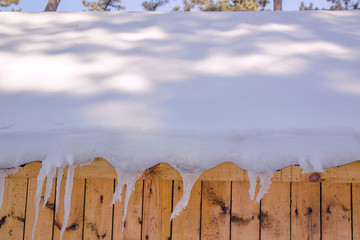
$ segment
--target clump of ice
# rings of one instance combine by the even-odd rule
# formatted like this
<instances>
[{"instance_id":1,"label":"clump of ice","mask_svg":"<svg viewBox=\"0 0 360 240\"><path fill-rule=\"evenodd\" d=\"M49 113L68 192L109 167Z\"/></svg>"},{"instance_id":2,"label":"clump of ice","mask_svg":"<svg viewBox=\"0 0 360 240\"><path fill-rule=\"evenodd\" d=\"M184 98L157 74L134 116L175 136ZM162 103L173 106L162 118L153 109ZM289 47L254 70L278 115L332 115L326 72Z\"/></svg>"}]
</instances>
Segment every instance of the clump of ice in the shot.
<instances>
[{"instance_id":1,"label":"clump of ice","mask_svg":"<svg viewBox=\"0 0 360 240\"><path fill-rule=\"evenodd\" d=\"M255 192L258 181L257 182L258 177L260 179L259 184L259 191L256 197L255 202L259 204L261 200L265 195L268 191L272 182L273 172L261 173L257 173L249 171L248 172L248 176L250 184L249 193L251 201L252 200L254 200L255 196Z\"/></svg>"}]
</instances>

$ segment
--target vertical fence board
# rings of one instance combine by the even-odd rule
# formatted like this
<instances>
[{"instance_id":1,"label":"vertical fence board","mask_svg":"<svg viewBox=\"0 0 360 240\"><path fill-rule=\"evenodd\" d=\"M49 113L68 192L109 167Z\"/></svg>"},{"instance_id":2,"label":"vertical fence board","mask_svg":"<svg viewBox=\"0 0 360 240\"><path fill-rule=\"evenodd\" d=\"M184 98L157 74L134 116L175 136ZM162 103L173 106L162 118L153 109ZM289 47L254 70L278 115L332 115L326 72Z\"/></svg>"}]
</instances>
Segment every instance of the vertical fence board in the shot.
<instances>
[{"instance_id":1,"label":"vertical fence board","mask_svg":"<svg viewBox=\"0 0 360 240\"><path fill-rule=\"evenodd\" d=\"M202 205L201 228L201 240L212 239L224 239L222 240L230 239L230 212L231 190L231 182L225 181L202 181Z\"/></svg>"},{"instance_id":2,"label":"vertical fence board","mask_svg":"<svg viewBox=\"0 0 360 240\"><path fill-rule=\"evenodd\" d=\"M2 205L0 209L0 239L13 240L23 239L25 219L26 204L27 186L28 180L25 178L18 179L12 178L5 178L4 188L3 199Z\"/></svg>"},{"instance_id":3,"label":"vertical fence board","mask_svg":"<svg viewBox=\"0 0 360 240\"><path fill-rule=\"evenodd\" d=\"M249 191L250 183L246 182L232 182L232 197L231 220L231 240L239 240L243 239L252 240L259 240L259 223L260 205L250 200Z\"/></svg>"},{"instance_id":4,"label":"vertical fence board","mask_svg":"<svg viewBox=\"0 0 360 240\"><path fill-rule=\"evenodd\" d=\"M171 235L171 225L170 221L172 201L172 191L173 185L171 180L145 180L144 189L144 195L143 218L143 224L142 239L151 240L168 240Z\"/></svg>"},{"instance_id":5,"label":"vertical fence board","mask_svg":"<svg viewBox=\"0 0 360 240\"><path fill-rule=\"evenodd\" d=\"M320 218L321 213L320 206L320 183L303 183L297 182L292 184L292 195L291 218L291 240L301 240L305 239L316 240L320 240L320 233L321 229Z\"/></svg>"},{"instance_id":6,"label":"vertical fence board","mask_svg":"<svg viewBox=\"0 0 360 240\"><path fill-rule=\"evenodd\" d=\"M353 215L353 240L360 240L360 184L358 183L353 183L352 186L352 201L353 207L352 205Z\"/></svg>"},{"instance_id":7,"label":"vertical fence board","mask_svg":"<svg viewBox=\"0 0 360 240\"><path fill-rule=\"evenodd\" d=\"M183 211L180 216L178 216L173 219L172 236L173 240L200 240L200 216L201 194L201 181L197 181L194 185L191 193L189 202L187 206ZM175 206L177 202L181 199L183 192L183 185L182 181L176 180L174 183L174 193L173 206Z\"/></svg>"},{"instance_id":8,"label":"vertical fence board","mask_svg":"<svg viewBox=\"0 0 360 240\"><path fill-rule=\"evenodd\" d=\"M114 179L87 179L86 182L85 205L84 228L84 239L90 240L103 239L107 240L112 239L112 224L113 206L111 205L114 189Z\"/></svg>"},{"instance_id":9,"label":"vertical fence board","mask_svg":"<svg viewBox=\"0 0 360 240\"><path fill-rule=\"evenodd\" d=\"M125 188L123 189L122 196L122 202L116 202L114 206L114 212L113 235L113 239L116 240L124 239L129 240L141 240L142 215L142 211L143 189L143 179L137 181L135 185L135 189L130 198L128 205L127 213L125 221L125 227L122 233L122 219L123 217Z\"/></svg>"},{"instance_id":10,"label":"vertical fence board","mask_svg":"<svg viewBox=\"0 0 360 240\"><path fill-rule=\"evenodd\" d=\"M322 183L322 240L334 239L349 240L352 238L351 229L351 193L350 184L342 183Z\"/></svg>"},{"instance_id":11,"label":"vertical fence board","mask_svg":"<svg viewBox=\"0 0 360 240\"><path fill-rule=\"evenodd\" d=\"M85 179L73 179L73 187L71 197L71 205L69 218L68 223L66 230L63 235L63 240L68 239L75 240L82 239L83 225L84 198L85 184ZM56 211L54 221L54 226L53 239L56 240L60 239L60 233L62 225L64 214L64 205L65 183L65 179L63 178L60 188L59 205Z\"/></svg>"},{"instance_id":12,"label":"vertical fence board","mask_svg":"<svg viewBox=\"0 0 360 240\"><path fill-rule=\"evenodd\" d=\"M290 183L276 182L272 183L268 194L265 195L261 202L261 215L260 219L261 231L261 239L269 239L286 240L290 239Z\"/></svg>"},{"instance_id":13,"label":"vertical fence board","mask_svg":"<svg viewBox=\"0 0 360 240\"><path fill-rule=\"evenodd\" d=\"M51 194L48 200L44 209L43 210L43 206L44 196L46 187L46 182L44 182L43 189L40 202L39 209L37 224L34 234L34 239L39 240L47 240L52 239L53 229L53 225L55 193L55 179L52 185ZM37 185L37 178L30 178L28 184L28 191L26 212L25 233L24 240L30 240L32 236L32 232L35 218L35 197Z\"/></svg>"}]
</instances>

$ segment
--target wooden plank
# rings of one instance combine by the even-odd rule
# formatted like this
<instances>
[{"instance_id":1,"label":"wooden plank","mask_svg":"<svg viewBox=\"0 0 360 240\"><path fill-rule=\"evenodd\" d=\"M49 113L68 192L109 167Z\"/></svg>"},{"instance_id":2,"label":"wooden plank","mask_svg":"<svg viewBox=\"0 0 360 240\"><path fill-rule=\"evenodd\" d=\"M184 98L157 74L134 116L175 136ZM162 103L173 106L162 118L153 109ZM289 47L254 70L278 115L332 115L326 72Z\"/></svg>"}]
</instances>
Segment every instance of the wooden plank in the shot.
<instances>
[{"instance_id":1,"label":"wooden plank","mask_svg":"<svg viewBox=\"0 0 360 240\"><path fill-rule=\"evenodd\" d=\"M322 240L333 239L349 240L352 238L351 223L351 191L350 184L342 183L322 183Z\"/></svg>"},{"instance_id":2,"label":"wooden plank","mask_svg":"<svg viewBox=\"0 0 360 240\"><path fill-rule=\"evenodd\" d=\"M251 185L247 182L232 182L232 195L231 218L231 240L240 240L244 239L251 240L259 240L259 223L260 205L250 200L249 189Z\"/></svg>"},{"instance_id":3,"label":"wooden plank","mask_svg":"<svg viewBox=\"0 0 360 240\"><path fill-rule=\"evenodd\" d=\"M141 239L142 215L143 186L143 180L141 179L135 183L135 189L131 196L129 201L125 223L125 228L122 234L122 221L124 206L124 197L125 191L122 192L122 203L116 202L114 206L114 212L113 235L113 239L116 240L122 239L131 240L137 240Z\"/></svg>"},{"instance_id":4,"label":"wooden plank","mask_svg":"<svg viewBox=\"0 0 360 240\"><path fill-rule=\"evenodd\" d=\"M71 209L67 226L65 231L63 235L63 239L71 239L73 240L82 239L83 225L84 200L85 186L85 179L74 179L72 192L71 199ZM65 185L66 179L63 177L60 189L59 205L54 218L54 228L53 239L56 240L60 239L60 233L62 225L64 214L64 203Z\"/></svg>"},{"instance_id":5,"label":"wooden plank","mask_svg":"<svg viewBox=\"0 0 360 240\"><path fill-rule=\"evenodd\" d=\"M321 223L320 220L321 213L320 206L320 183L292 183L291 196L292 194L291 217L291 239L294 240L304 240L302 239L320 240Z\"/></svg>"},{"instance_id":6,"label":"wooden plank","mask_svg":"<svg viewBox=\"0 0 360 240\"><path fill-rule=\"evenodd\" d=\"M114 179L87 179L86 182L85 205L84 230L84 239L90 240L103 239L107 240L112 239L112 226L113 206L111 205L114 189Z\"/></svg>"},{"instance_id":7,"label":"wooden plank","mask_svg":"<svg viewBox=\"0 0 360 240\"><path fill-rule=\"evenodd\" d=\"M171 238L171 227L170 218L172 209L172 191L173 185L172 181L168 180L145 180L144 187L144 195L143 218L143 224L142 239L151 240L167 240Z\"/></svg>"},{"instance_id":8,"label":"wooden plank","mask_svg":"<svg viewBox=\"0 0 360 240\"><path fill-rule=\"evenodd\" d=\"M48 200L44 209L43 208L43 204L46 187L46 182L44 182L40 203L37 224L34 234L34 239L39 240L43 239L44 240L52 239L53 231L53 221L55 205L55 179L52 185L51 194ZM25 224L25 234L24 239L29 240L32 238L32 234L35 217L35 197L37 185L37 179L33 178L30 178L28 184L27 206L26 215L27 216Z\"/></svg>"},{"instance_id":9,"label":"wooden plank","mask_svg":"<svg viewBox=\"0 0 360 240\"><path fill-rule=\"evenodd\" d=\"M352 184L352 204L353 214L352 212L353 218L353 240L360 240L360 184Z\"/></svg>"},{"instance_id":10,"label":"wooden plank","mask_svg":"<svg viewBox=\"0 0 360 240\"><path fill-rule=\"evenodd\" d=\"M268 195L267 193L261 201L261 214L260 218L261 232L261 239L269 239L286 240L290 239L290 183L274 182L276 183L272 183Z\"/></svg>"},{"instance_id":11,"label":"wooden plank","mask_svg":"<svg viewBox=\"0 0 360 240\"><path fill-rule=\"evenodd\" d=\"M0 239L13 240L23 239L25 219L26 198L27 192L27 179L14 179L5 178L4 188L3 199L2 205L0 209Z\"/></svg>"},{"instance_id":12,"label":"wooden plank","mask_svg":"<svg viewBox=\"0 0 360 240\"><path fill-rule=\"evenodd\" d=\"M230 213L231 191L231 182L227 181L202 181L202 205L201 228L201 240L212 239L221 239L223 240L230 239Z\"/></svg>"},{"instance_id":13,"label":"wooden plank","mask_svg":"<svg viewBox=\"0 0 360 240\"><path fill-rule=\"evenodd\" d=\"M201 181L197 181L194 185L190 197L189 202L187 206L183 211L180 216L178 216L173 219L172 234L172 240L200 240L200 226L201 192ZM175 206L182 196L183 192L183 182L176 180L174 183L174 190L173 206Z\"/></svg>"}]
</instances>

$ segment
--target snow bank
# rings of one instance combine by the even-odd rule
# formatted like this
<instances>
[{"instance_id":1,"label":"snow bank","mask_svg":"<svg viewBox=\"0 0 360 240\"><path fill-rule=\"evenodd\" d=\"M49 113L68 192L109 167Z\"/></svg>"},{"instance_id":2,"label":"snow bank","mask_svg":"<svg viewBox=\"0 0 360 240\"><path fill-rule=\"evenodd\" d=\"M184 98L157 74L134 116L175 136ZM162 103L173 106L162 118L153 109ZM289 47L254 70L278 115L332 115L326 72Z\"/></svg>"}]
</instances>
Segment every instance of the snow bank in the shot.
<instances>
[{"instance_id":1,"label":"snow bank","mask_svg":"<svg viewBox=\"0 0 360 240\"><path fill-rule=\"evenodd\" d=\"M182 173L188 181L185 185L187 195L191 192L191 185L200 172L229 160L252 173L251 180L260 177L261 190L257 200L267 192L272 171L297 163L307 171L320 171L325 168L360 160L360 64L360 11L335 12L311 11L306 12L219 13L0 13L0 111L0 168L13 168L32 161L43 161L43 169L39 178L39 187L46 178L52 178L55 169L78 165L97 157L105 158L115 167L118 173L126 173L125 177L119 176L119 184L116 193L120 194L123 185L131 185L125 194L128 198L138 173L160 162L167 162ZM185 195L173 216L177 216L189 196ZM68 177L66 198L69 202L72 180ZM114 195L114 201L120 198Z\"/></svg>"}]
</instances>

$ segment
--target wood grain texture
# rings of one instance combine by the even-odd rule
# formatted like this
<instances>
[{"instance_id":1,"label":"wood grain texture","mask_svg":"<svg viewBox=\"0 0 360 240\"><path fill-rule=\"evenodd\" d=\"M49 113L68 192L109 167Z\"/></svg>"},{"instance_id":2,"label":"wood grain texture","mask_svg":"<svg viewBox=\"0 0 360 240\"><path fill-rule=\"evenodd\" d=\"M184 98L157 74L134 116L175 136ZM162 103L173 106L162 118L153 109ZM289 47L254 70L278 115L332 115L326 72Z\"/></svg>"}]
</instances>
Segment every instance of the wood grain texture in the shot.
<instances>
[{"instance_id":1,"label":"wood grain texture","mask_svg":"<svg viewBox=\"0 0 360 240\"><path fill-rule=\"evenodd\" d=\"M261 201L261 214L260 218L261 232L261 239L269 239L286 240L290 239L290 183L274 182L276 183L272 183L268 195L267 193Z\"/></svg>"},{"instance_id":2,"label":"wood grain texture","mask_svg":"<svg viewBox=\"0 0 360 240\"><path fill-rule=\"evenodd\" d=\"M112 227L113 205L111 205L114 189L114 179L86 179L85 207L84 226L84 239L92 240L103 239L108 240L112 239Z\"/></svg>"},{"instance_id":3,"label":"wood grain texture","mask_svg":"<svg viewBox=\"0 0 360 240\"><path fill-rule=\"evenodd\" d=\"M55 180L53 180L52 188L51 190L51 194L44 208L43 207L45 190L46 188L46 181L44 182L43 187L39 208L37 224L34 234L34 239L39 240L45 240L52 239L53 231L53 223L55 204ZM37 185L37 179L34 178L30 178L28 184L28 191L26 213L27 216L25 224L25 234L24 239L29 240L31 239L35 217L35 196Z\"/></svg>"},{"instance_id":4,"label":"wood grain texture","mask_svg":"<svg viewBox=\"0 0 360 240\"><path fill-rule=\"evenodd\" d=\"M351 192L350 184L342 183L323 183L322 186L322 240L334 239L349 240L352 238L351 223Z\"/></svg>"},{"instance_id":5,"label":"wood grain texture","mask_svg":"<svg viewBox=\"0 0 360 240\"><path fill-rule=\"evenodd\" d=\"M124 208L125 186L122 193L122 201L121 203L117 201L114 206L114 211L113 234L113 239L116 240L124 239L129 240L137 240L141 239L142 217L143 188L143 180L141 179L135 183L135 189L130 198L128 206L127 213L125 221L125 227L122 233L122 220Z\"/></svg>"},{"instance_id":6,"label":"wood grain texture","mask_svg":"<svg viewBox=\"0 0 360 240\"><path fill-rule=\"evenodd\" d=\"M251 185L247 182L232 182L232 196L231 219L231 240L240 240L244 239L251 240L259 240L259 223L260 205L250 200L249 189Z\"/></svg>"},{"instance_id":7,"label":"wood grain texture","mask_svg":"<svg viewBox=\"0 0 360 240\"><path fill-rule=\"evenodd\" d=\"M214 239L220 239L225 240L230 239L230 213L231 191L231 182L227 181L202 181L202 204L201 227L201 239L205 240Z\"/></svg>"},{"instance_id":8,"label":"wood grain texture","mask_svg":"<svg viewBox=\"0 0 360 240\"><path fill-rule=\"evenodd\" d=\"M3 201L2 205L0 209L0 239L12 240L16 240L23 239L23 235L24 231L26 203L27 189L28 179L22 179L6 178L5 181L4 188Z\"/></svg>"},{"instance_id":9,"label":"wood grain texture","mask_svg":"<svg viewBox=\"0 0 360 240\"><path fill-rule=\"evenodd\" d=\"M82 239L83 227L84 198L85 194L85 179L74 179L73 183L73 187L71 197L71 203L70 214L67 226L65 231L63 235L63 239L70 239L75 240ZM54 219L54 227L53 240L60 240L60 233L62 225L64 214L64 204L65 184L66 180L64 177L61 184L60 189L59 205L56 211Z\"/></svg>"},{"instance_id":10,"label":"wood grain texture","mask_svg":"<svg viewBox=\"0 0 360 240\"><path fill-rule=\"evenodd\" d=\"M197 181L194 185L190 197L189 202L187 206L183 211L181 215L176 217L173 219L172 234L172 240L200 240L200 224L201 190L201 181ZM177 202L181 199L183 192L183 182L178 180L174 181L174 185L173 192L174 190L173 206L175 206Z\"/></svg>"},{"instance_id":11,"label":"wood grain texture","mask_svg":"<svg viewBox=\"0 0 360 240\"><path fill-rule=\"evenodd\" d=\"M321 223L320 218L321 214L320 203L320 183L302 183L292 183L291 196L292 194L291 219L291 240L301 240L305 239L312 240L320 240Z\"/></svg>"},{"instance_id":12,"label":"wood grain texture","mask_svg":"<svg viewBox=\"0 0 360 240\"><path fill-rule=\"evenodd\" d=\"M172 208L172 198L173 182L169 180L145 180L144 187L144 193L143 216L143 222L142 239L151 240L168 240L171 236L171 224L170 219Z\"/></svg>"},{"instance_id":13,"label":"wood grain texture","mask_svg":"<svg viewBox=\"0 0 360 240\"><path fill-rule=\"evenodd\" d=\"M352 205L353 214L352 212L353 220L353 240L360 240L360 184L352 184L352 201L353 207Z\"/></svg>"}]
</instances>

